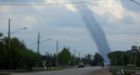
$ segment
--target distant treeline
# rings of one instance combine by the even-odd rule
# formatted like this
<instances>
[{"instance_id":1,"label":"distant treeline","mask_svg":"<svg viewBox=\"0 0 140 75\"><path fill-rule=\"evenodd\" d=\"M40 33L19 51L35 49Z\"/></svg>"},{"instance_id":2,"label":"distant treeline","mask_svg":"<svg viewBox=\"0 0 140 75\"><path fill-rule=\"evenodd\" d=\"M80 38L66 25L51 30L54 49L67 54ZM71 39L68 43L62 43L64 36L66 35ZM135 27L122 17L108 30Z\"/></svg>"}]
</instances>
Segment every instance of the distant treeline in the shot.
<instances>
[{"instance_id":1,"label":"distant treeline","mask_svg":"<svg viewBox=\"0 0 140 75\"><path fill-rule=\"evenodd\" d=\"M139 66L140 68L140 50L139 50L135 48L136 49L125 51L115 51L108 54L108 56L110 60L110 64L114 66Z\"/></svg>"},{"instance_id":2,"label":"distant treeline","mask_svg":"<svg viewBox=\"0 0 140 75\"><path fill-rule=\"evenodd\" d=\"M104 60L102 56L98 53L97 53L94 55L88 54L84 57L77 57L71 53L69 48L63 48L62 52L61 50L56 56L56 54L52 55L53 54L45 53L47 54L43 56L44 58L45 61L46 59L46 65L50 67L53 66L59 65L60 66L75 66L80 64L78 63L83 63L85 65L97 66L98 65L103 65Z\"/></svg>"}]
</instances>

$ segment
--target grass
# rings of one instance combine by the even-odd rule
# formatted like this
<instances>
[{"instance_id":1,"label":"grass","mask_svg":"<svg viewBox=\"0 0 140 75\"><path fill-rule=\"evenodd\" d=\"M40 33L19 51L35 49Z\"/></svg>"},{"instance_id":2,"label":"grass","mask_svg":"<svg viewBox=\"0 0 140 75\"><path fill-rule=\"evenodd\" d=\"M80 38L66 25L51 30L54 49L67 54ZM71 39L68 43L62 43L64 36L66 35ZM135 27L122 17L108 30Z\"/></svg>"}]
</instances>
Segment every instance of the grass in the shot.
<instances>
[{"instance_id":1,"label":"grass","mask_svg":"<svg viewBox=\"0 0 140 75\"><path fill-rule=\"evenodd\" d=\"M117 66L113 66L115 67L111 67L110 70L112 73L112 75L130 75L134 73L135 69L134 67L125 67Z\"/></svg>"},{"instance_id":2,"label":"grass","mask_svg":"<svg viewBox=\"0 0 140 75\"><path fill-rule=\"evenodd\" d=\"M16 70L6 70L0 71L0 75L10 75L10 72L20 73L24 73L35 72L47 71L51 71L62 70L66 68L60 67L54 67L52 68L45 69L39 68L35 68L31 70L24 70L20 69Z\"/></svg>"},{"instance_id":3,"label":"grass","mask_svg":"<svg viewBox=\"0 0 140 75\"><path fill-rule=\"evenodd\" d=\"M94 71L90 74L88 75L113 75L109 72L108 68L104 68Z\"/></svg>"},{"instance_id":4,"label":"grass","mask_svg":"<svg viewBox=\"0 0 140 75\"><path fill-rule=\"evenodd\" d=\"M0 75L10 75L10 73L0 73Z\"/></svg>"},{"instance_id":5,"label":"grass","mask_svg":"<svg viewBox=\"0 0 140 75\"><path fill-rule=\"evenodd\" d=\"M56 68L57 69L50 69L44 70L46 69L40 69L28 70L16 70L12 72L19 73L26 73L31 72L35 72L48 71L54 71L58 70L62 70L64 69L60 69Z\"/></svg>"}]
</instances>

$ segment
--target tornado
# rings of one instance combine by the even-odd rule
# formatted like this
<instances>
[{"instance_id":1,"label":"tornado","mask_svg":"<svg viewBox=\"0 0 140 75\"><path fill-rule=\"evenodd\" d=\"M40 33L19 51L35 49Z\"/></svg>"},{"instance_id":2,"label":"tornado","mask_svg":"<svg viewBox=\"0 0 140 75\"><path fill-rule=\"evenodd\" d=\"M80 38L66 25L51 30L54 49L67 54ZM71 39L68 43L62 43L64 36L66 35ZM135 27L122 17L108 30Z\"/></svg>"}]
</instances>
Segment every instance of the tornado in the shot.
<instances>
[{"instance_id":1,"label":"tornado","mask_svg":"<svg viewBox=\"0 0 140 75\"><path fill-rule=\"evenodd\" d=\"M92 37L94 41L95 41L100 54L102 55L104 59L104 63L107 64L109 64L109 60L107 56L107 55L110 51L111 50L109 46L108 41L107 41L105 33L99 24L96 20L94 14L94 12L90 10L87 4L73 4L78 12L79 12L82 17L82 19L84 22L87 28L91 34Z\"/></svg>"}]
</instances>

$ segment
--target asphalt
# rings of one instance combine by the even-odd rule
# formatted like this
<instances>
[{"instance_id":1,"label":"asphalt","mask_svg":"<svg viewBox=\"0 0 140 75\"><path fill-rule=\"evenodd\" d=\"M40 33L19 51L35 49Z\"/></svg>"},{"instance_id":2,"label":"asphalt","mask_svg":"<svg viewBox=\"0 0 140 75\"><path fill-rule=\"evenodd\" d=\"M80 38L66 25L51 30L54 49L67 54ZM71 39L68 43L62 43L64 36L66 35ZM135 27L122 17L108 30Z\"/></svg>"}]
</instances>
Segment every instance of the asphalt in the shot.
<instances>
[{"instance_id":1,"label":"asphalt","mask_svg":"<svg viewBox=\"0 0 140 75\"><path fill-rule=\"evenodd\" d=\"M11 75L88 75L92 72L96 70L99 70L101 68L99 67L87 67L83 68L77 68L67 69L55 71L47 71L39 72L25 73L15 73Z\"/></svg>"}]
</instances>

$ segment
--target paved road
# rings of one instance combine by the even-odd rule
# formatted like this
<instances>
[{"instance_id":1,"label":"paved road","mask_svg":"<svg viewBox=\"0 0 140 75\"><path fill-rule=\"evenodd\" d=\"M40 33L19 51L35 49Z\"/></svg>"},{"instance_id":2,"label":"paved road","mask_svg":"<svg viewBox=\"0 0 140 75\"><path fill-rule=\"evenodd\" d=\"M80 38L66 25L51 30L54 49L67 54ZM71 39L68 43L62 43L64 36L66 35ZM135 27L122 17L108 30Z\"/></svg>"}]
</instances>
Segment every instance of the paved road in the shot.
<instances>
[{"instance_id":1,"label":"paved road","mask_svg":"<svg viewBox=\"0 0 140 75\"><path fill-rule=\"evenodd\" d=\"M39 72L31 73L27 73L17 74L19 73L15 74L11 74L14 75L85 75L89 74L89 73L94 71L95 70L101 69L98 67L84 67L86 68L82 68L68 69L56 71L49 71Z\"/></svg>"}]
</instances>

